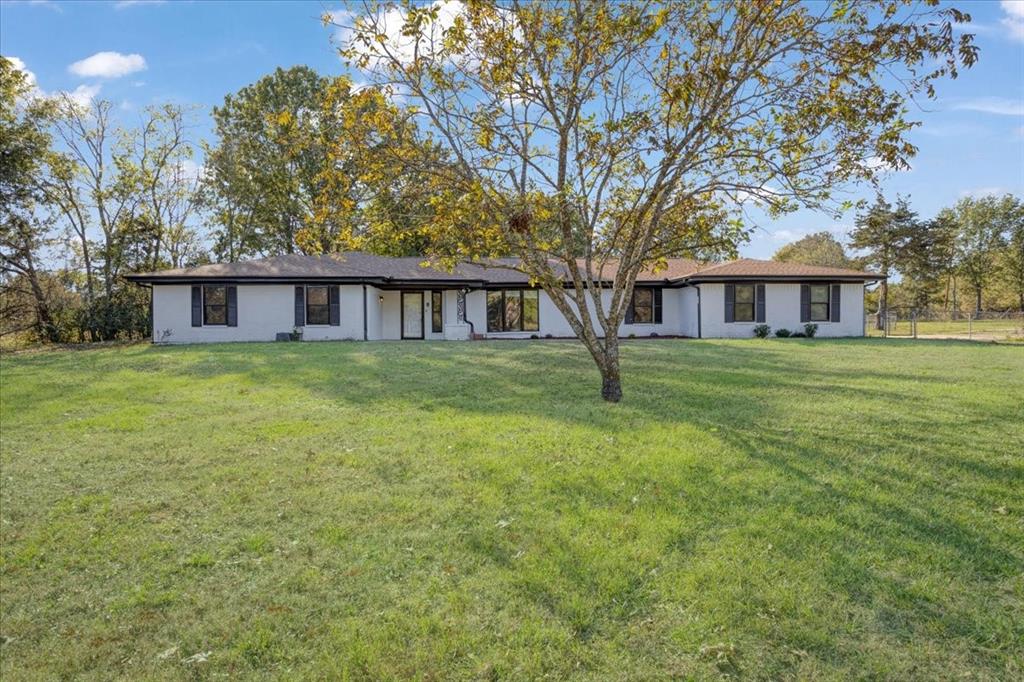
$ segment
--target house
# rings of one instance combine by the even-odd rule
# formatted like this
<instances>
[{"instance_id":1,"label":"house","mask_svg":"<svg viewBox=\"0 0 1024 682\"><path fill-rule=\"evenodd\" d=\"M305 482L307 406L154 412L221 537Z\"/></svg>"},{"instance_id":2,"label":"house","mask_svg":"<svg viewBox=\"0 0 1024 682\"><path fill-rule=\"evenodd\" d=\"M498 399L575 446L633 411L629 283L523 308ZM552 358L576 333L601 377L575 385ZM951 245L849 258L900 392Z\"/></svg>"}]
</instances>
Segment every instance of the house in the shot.
<instances>
[{"instance_id":1,"label":"house","mask_svg":"<svg viewBox=\"0 0 1024 682\"><path fill-rule=\"evenodd\" d=\"M561 337L574 336L570 326L543 290L530 286L527 276L510 268L515 260L459 265L453 271L425 266L419 257L394 258L356 252L326 256L286 255L245 262L215 264L129 275L127 279L152 288L153 340L166 343L273 340L283 333L301 330L303 340L443 339ZM667 269L640 273L626 318L619 330L620 336L751 337L757 323L798 331L807 322L817 323L819 336L861 336L864 332L864 285L883 278L875 273L791 263L745 259L710 265L687 259L669 259ZM614 268L603 274L602 282L612 280ZM610 288L603 295L610 302Z\"/></svg>"}]
</instances>

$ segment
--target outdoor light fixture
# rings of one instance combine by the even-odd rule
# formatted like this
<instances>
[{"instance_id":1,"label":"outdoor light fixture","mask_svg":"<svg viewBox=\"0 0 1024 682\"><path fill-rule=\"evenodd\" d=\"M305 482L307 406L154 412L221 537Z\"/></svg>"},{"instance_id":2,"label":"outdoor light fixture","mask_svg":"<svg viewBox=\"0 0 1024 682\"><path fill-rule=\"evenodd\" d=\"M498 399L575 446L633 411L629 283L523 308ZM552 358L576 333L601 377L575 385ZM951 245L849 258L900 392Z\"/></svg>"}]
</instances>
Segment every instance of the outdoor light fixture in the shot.
<instances>
[{"instance_id":1,"label":"outdoor light fixture","mask_svg":"<svg viewBox=\"0 0 1024 682\"><path fill-rule=\"evenodd\" d=\"M383 294L378 297L379 299L379 303L382 304L383 304L384 300Z\"/></svg>"}]
</instances>

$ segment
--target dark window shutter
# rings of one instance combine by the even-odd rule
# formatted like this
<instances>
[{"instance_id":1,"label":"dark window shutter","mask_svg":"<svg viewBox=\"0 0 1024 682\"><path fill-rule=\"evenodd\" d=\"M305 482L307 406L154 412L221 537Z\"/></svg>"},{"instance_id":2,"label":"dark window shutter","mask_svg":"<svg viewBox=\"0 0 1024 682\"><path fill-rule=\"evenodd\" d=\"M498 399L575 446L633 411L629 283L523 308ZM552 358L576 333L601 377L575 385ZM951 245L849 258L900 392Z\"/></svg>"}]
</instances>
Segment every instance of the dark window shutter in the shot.
<instances>
[{"instance_id":1,"label":"dark window shutter","mask_svg":"<svg viewBox=\"0 0 1024 682\"><path fill-rule=\"evenodd\" d=\"M202 292L200 286L191 286L192 327L202 327Z\"/></svg>"},{"instance_id":2,"label":"dark window shutter","mask_svg":"<svg viewBox=\"0 0 1024 682\"><path fill-rule=\"evenodd\" d=\"M764 323L766 320L766 289L764 284L758 284L756 287L756 305L755 320L759 323Z\"/></svg>"},{"instance_id":3,"label":"dark window shutter","mask_svg":"<svg viewBox=\"0 0 1024 682\"><path fill-rule=\"evenodd\" d=\"M734 313L735 311L735 285L731 284L727 284L724 286L725 300L725 310L724 314L726 323L731 323L735 321Z\"/></svg>"},{"instance_id":4,"label":"dark window shutter","mask_svg":"<svg viewBox=\"0 0 1024 682\"><path fill-rule=\"evenodd\" d=\"M631 295L625 314L625 324L633 324L634 320L634 306L633 295ZM635 295L635 288L634 293Z\"/></svg>"},{"instance_id":5,"label":"dark window shutter","mask_svg":"<svg viewBox=\"0 0 1024 682\"><path fill-rule=\"evenodd\" d=\"M237 327L237 286L226 286L227 314L226 324L230 327Z\"/></svg>"},{"instance_id":6,"label":"dark window shutter","mask_svg":"<svg viewBox=\"0 0 1024 682\"><path fill-rule=\"evenodd\" d=\"M303 327L305 324L305 312L304 291L304 287L300 285L295 287L294 316L294 327Z\"/></svg>"},{"instance_id":7,"label":"dark window shutter","mask_svg":"<svg viewBox=\"0 0 1024 682\"><path fill-rule=\"evenodd\" d=\"M329 287L329 326L340 326L340 290L338 285L333 285Z\"/></svg>"},{"instance_id":8,"label":"dark window shutter","mask_svg":"<svg viewBox=\"0 0 1024 682\"><path fill-rule=\"evenodd\" d=\"M654 322L656 324L661 324L663 321L662 307L663 309L663 291L660 287L653 290L653 302L654 310L653 308Z\"/></svg>"},{"instance_id":9,"label":"dark window shutter","mask_svg":"<svg viewBox=\"0 0 1024 682\"><path fill-rule=\"evenodd\" d=\"M834 323L840 322L840 311L841 289L841 284L833 284L830 291L831 296L830 315L830 321Z\"/></svg>"},{"instance_id":10,"label":"dark window shutter","mask_svg":"<svg viewBox=\"0 0 1024 682\"><path fill-rule=\"evenodd\" d=\"M806 284L802 284L800 287L800 321L805 323L810 321L810 286Z\"/></svg>"}]
</instances>

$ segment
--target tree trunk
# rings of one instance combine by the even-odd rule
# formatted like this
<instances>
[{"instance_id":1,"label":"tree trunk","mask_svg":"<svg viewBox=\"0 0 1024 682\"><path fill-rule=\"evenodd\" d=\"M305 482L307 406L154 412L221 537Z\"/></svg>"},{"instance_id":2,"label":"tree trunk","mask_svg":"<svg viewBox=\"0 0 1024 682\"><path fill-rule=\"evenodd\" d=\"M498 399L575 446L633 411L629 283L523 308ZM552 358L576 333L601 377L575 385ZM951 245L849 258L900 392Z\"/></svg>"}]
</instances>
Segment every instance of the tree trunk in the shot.
<instances>
[{"instance_id":1,"label":"tree trunk","mask_svg":"<svg viewBox=\"0 0 1024 682\"><path fill-rule=\"evenodd\" d=\"M876 329L881 330L885 329L885 318L887 314L888 304L888 291L887 280L882 280L879 299L878 311L876 319Z\"/></svg>"},{"instance_id":2,"label":"tree trunk","mask_svg":"<svg viewBox=\"0 0 1024 682\"><path fill-rule=\"evenodd\" d=\"M975 312L978 313L982 312L982 289L980 286L976 288L976 308Z\"/></svg>"},{"instance_id":3,"label":"tree trunk","mask_svg":"<svg viewBox=\"0 0 1024 682\"><path fill-rule=\"evenodd\" d=\"M606 337L604 352L599 365L602 378L601 396L606 402L616 403L622 400L622 393L619 360L618 337Z\"/></svg>"}]
</instances>

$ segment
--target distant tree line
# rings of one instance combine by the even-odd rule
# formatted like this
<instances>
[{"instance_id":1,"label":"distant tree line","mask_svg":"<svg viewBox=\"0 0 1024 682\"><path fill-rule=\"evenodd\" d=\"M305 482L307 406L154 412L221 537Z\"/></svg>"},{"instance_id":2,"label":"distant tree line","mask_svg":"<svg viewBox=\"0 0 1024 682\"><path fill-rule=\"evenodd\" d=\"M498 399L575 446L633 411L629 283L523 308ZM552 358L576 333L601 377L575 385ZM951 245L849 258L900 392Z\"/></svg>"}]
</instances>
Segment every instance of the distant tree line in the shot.
<instances>
[{"instance_id":1,"label":"distant tree line","mask_svg":"<svg viewBox=\"0 0 1024 682\"><path fill-rule=\"evenodd\" d=\"M1001 196L965 197L930 219L922 219L910 206L908 197L898 197L894 205L879 194L874 203L858 214L847 244L853 255L829 232L816 233L784 246L775 253L773 259L836 267L869 268L886 275L895 282L882 282L872 297L875 311L881 316L890 307L939 310L951 313L979 312L985 310L1024 310L1024 201L1010 194Z\"/></svg>"},{"instance_id":2,"label":"distant tree line","mask_svg":"<svg viewBox=\"0 0 1024 682\"><path fill-rule=\"evenodd\" d=\"M128 273L297 252L318 253L354 245L390 255L408 255L420 250L415 237L377 237L389 223L429 218L429 201L414 195L421 184L414 175L396 176L371 188L356 181L373 147L355 151L345 144L346 126L385 109L383 98L363 97L356 104L348 78L326 78L306 67L282 68L229 96L213 110L214 140L195 140L192 110L171 104L146 108L135 126L118 124L114 104L103 100L82 102L66 94L42 96L12 61L0 57L0 300L0 336L52 342L78 342L141 338L149 334L148 292L122 279ZM419 215L411 215L408 207L418 207ZM203 166L192 160L202 153Z\"/></svg>"}]
</instances>

